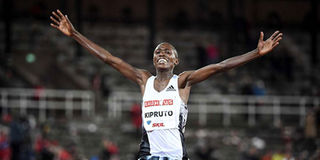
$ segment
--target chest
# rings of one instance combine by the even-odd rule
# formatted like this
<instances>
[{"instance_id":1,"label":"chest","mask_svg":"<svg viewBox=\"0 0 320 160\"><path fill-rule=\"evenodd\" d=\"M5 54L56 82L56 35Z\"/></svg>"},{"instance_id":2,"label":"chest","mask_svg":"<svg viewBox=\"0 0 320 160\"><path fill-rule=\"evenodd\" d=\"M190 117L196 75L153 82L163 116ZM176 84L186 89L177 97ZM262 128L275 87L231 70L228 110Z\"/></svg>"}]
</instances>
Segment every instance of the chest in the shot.
<instances>
[{"instance_id":1,"label":"chest","mask_svg":"<svg viewBox=\"0 0 320 160\"><path fill-rule=\"evenodd\" d=\"M158 92L161 92L163 90L167 87L170 80L169 78L168 80L162 81L154 80L154 87L153 85L154 89Z\"/></svg>"}]
</instances>

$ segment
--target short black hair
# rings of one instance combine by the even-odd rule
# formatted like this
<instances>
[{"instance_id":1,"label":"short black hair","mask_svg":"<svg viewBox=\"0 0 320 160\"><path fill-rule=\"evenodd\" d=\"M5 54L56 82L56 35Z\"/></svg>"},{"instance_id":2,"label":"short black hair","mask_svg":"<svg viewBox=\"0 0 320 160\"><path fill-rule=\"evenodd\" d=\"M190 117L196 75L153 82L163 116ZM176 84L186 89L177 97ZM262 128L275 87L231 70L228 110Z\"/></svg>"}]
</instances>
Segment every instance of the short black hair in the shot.
<instances>
[{"instance_id":1,"label":"short black hair","mask_svg":"<svg viewBox=\"0 0 320 160\"><path fill-rule=\"evenodd\" d=\"M165 44L169 45L172 49L174 54L176 57L177 58L178 58L178 54L177 51L173 45L168 42L162 42L155 48L157 48L161 45Z\"/></svg>"}]
</instances>

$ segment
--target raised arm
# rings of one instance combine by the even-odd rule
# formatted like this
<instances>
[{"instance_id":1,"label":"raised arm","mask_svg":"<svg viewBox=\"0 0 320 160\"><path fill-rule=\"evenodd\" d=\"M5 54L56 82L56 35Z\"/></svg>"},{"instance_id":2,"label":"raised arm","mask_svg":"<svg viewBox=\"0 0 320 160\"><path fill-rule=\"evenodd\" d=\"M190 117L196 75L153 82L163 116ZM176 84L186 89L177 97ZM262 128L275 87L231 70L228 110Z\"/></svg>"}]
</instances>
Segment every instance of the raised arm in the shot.
<instances>
[{"instance_id":1,"label":"raised arm","mask_svg":"<svg viewBox=\"0 0 320 160\"><path fill-rule=\"evenodd\" d=\"M279 42L282 38L282 33L278 32L280 31L275 31L271 37L264 41L263 39L264 35L263 32L260 32L260 36L258 44L256 49L245 54L233 57L216 64L212 64L204 67L197 70L192 71L188 71L181 73L180 78L181 76L180 87L190 86L206 79L215 74L226 71L230 69L235 68L244 64L248 62L264 55L268 53L274 49L278 44L279 46Z\"/></svg>"},{"instance_id":2,"label":"raised arm","mask_svg":"<svg viewBox=\"0 0 320 160\"><path fill-rule=\"evenodd\" d=\"M67 15L63 15L58 9L56 12L52 12L53 16L50 16L50 19L54 22L50 24L51 26L57 29L67 36L73 38L85 48L92 54L111 66L117 70L121 73L127 78L135 82L140 85L140 86L144 84L144 82L150 75L150 73L144 70L138 69L125 62L121 59L112 55L111 53L96 44L85 37L81 34L74 28Z\"/></svg>"}]
</instances>

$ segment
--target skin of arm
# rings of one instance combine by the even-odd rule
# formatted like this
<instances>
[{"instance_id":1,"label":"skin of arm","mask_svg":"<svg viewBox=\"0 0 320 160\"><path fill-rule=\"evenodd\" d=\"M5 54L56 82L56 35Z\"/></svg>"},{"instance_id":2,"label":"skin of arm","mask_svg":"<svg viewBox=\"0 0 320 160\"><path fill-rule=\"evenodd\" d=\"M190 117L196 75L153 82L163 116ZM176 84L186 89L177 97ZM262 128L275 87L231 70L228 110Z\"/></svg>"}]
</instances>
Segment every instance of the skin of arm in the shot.
<instances>
[{"instance_id":1,"label":"skin of arm","mask_svg":"<svg viewBox=\"0 0 320 160\"><path fill-rule=\"evenodd\" d=\"M151 75L148 71L140 69L138 69L132 66L121 59L115 56L114 56L108 51L104 49L88 39L80 33L74 28L67 15L63 15L60 10L55 11L57 12L52 12L53 16L50 16L50 19L55 23L51 23L50 25L55 28L59 30L66 35L74 39L86 49L93 55L97 57L114 68L126 77L139 85L143 95L144 90L144 86L146 81Z\"/></svg>"},{"instance_id":2,"label":"skin of arm","mask_svg":"<svg viewBox=\"0 0 320 160\"><path fill-rule=\"evenodd\" d=\"M135 82L140 85L143 84L144 80L142 79L146 79L150 73L146 70L138 69L132 66L121 59L112 55L111 53L96 44L88 39L78 32L76 31L71 37L74 39L86 49L93 55L94 55L117 70L127 78Z\"/></svg>"},{"instance_id":3,"label":"skin of arm","mask_svg":"<svg viewBox=\"0 0 320 160\"><path fill-rule=\"evenodd\" d=\"M211 76L216 74L230 70L230 69L238 67L246 63L251 61L268 53L274 49L278 44L279 46L279 42L282 38L282 34L278 31L276 31L271 37L264 41L263 38L264 35L263 32L260 32L260 37L258 43L257 48L247 53L227 59L219 63L215 64L211 64L201 68L197 70L187 71L184 72L179 75L179 83L180 95L184 102L187 102L189 97L191 86L207 79Z\"/></svg>"},{"instance_id":4,"label":"skin of arm","mask_svg":"<svg viewBox=\"0 0 320 160\"><path fill-rule=\"evenodd\" d=\"M233 68L235 68L253 60L266 54L273 50L278 44L279 46L279 42L282 38L282 34L278 31L276 31L272 36L265 41L263 41L263 36L265 35L261 31L260 36L257 48L247 53L227 59L219 63L206 66L197 70L191 71L187 71L180 74L182 78L180 83L182 87L185 86L191 86L204 80L205 80L211 76L218 73L224 72Z\"/></svg>"},{"instance_id":5,"label":"skin of arm","mask_svg":"<svg viewBox=\"0 0 320 160\"><path fill-rule=\"evenodd\" d=\"M185 85L190 86L191 86L202 81L207 79L211 76L219 73L224 72L242 65L259 57L261 56L257 53L257 49L254 50L249 52L245 54L233 57L225 60L219 63L215 64L211 64L201 68L197 70L183 72L180 76L182 77L186 76L185 83Z\"/></svg>"}]
</instances>

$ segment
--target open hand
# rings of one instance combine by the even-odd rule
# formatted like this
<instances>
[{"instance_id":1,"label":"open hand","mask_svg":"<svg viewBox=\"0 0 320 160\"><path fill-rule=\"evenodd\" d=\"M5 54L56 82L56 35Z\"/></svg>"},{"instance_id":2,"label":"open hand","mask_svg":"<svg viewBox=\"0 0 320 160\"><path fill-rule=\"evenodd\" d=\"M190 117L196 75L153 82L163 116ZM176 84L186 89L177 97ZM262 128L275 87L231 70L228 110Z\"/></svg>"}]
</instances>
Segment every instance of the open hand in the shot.
<instances>
[{"instance_id":1,"label":"open hand","mask_svg":"<svg viewBox=\"0 0 320 160\"><path fill-rule=\"evenodd\" d=\"M271 51L274 48L278 45L279 45L279 41L283 38L282 37L283 34L278 31L277 31L273 33L273 35L266 40L265 41L263 40L264 34L263 32L260 32L260 36L259 41L257 46L258 54L260 55L264 55Z\"/></svg>"},{"instance_id":2,"label":"open hand","mask_svg":"<svg viewBox=\"0 0 320 160\"><path fill-rule=\"evenodd\" d=\"M57 12L54 11L52 12L53 16L50 16L50 19L54 22L49 24L51 25L51 26L59 30L63 33L68 36L72 36L75 32L75 30L67 15L63 15L60 10L55 11Z\"/></svg>"}]
</instances>

